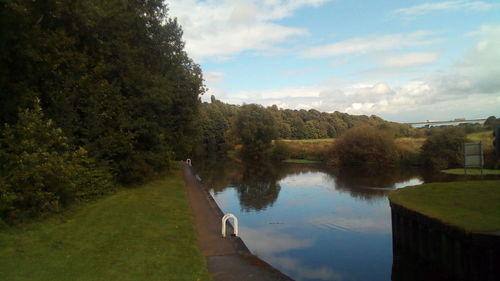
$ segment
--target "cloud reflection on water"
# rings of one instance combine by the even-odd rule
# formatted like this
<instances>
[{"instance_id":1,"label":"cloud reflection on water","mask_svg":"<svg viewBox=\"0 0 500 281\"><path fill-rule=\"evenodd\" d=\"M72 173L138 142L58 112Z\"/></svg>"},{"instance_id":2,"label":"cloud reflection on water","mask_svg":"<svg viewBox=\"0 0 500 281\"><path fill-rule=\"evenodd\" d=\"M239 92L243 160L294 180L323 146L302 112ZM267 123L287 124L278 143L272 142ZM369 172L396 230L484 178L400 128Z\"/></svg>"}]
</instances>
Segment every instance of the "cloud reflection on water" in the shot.
<instances>
[{"instance_id":1,"label":"cloud reflection on water","mask_svg":"<svg viewBox=\"0 0 500 281\"><path fill-rule=\"evenodd\" d=\"M325 217L315 217L310 219L309 221L312 225L324 228L328 228L346 231L353 231L362 233L377 234L387 234L391 233L391 226L390 221L387 221L384 216L380 218L368 217L359 217L355 216L351 217L347 217L337 216L335 214Z\"/></svg>"},{"instance_id":2,"label":"cloud reflection on water","mask_svg":"<svg viewBox=\"0 0 500 281\"><path fill-rule=\"evenodd\" d=\"M286 257L280 257L272 256L267 258L268 262L279 268L284 268L291 275L296 276L295 278L300 280L305 279L336 281L346 280L346 278L341 274L333 270L332 268L324 266L317 267L311 266L307 266L301 262L297 259Z\"/></svg>"},{"instance_id":3,"label":"cloud reflection on water","mask_svg":"<svg viewBox=\"0 0 500 281\"><path fill-rule=\"evenodd\" d=\"M269 256L294 249L308 248L315 242L310 239L299 239L292 236L281 231L268 228L250 228L242 226L240 231L242 238L255 255L260 256Z\"/></svg>"},{"instance_id":4,"label":"cloud reflection on water","mask_svg":"<svg viewBox=\"0 0 500 281\"><path fill-rule=\"evenodd\" d=\"M256 228L240 227L241 231L241 236L249 248L252 249L252 253L262 258L276 267L284 271L298 279L304 279L325 280L332 281L343 280L342 275L331 268L326 266L310 266L306 265L297 258L292 258L288 256L283 256L279 255L288 251L307 248L311 247L315 242L311 239L300 239L286 233L282 226L278 229L266 228Z\"/></svg>"}]
</instances>

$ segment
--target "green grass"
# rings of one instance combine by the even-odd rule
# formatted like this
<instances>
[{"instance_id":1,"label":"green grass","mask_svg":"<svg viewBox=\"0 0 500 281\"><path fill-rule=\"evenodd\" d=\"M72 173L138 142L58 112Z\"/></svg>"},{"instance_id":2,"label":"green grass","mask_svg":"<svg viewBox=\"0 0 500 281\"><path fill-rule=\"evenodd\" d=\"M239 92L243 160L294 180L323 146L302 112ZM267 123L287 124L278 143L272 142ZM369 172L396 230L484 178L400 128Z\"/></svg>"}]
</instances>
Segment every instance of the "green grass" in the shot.
<instances>
[{"instance_id":1,"label":"green grass","mask_svg":"<svg viewBox=\"0 0 500 281\"><path fill-rule=\"evenodd\" d=\"M448 174L463 175L464 173L464 169L462 168L458 169L452 169L442 170L441 172ZM500 175L500 170L487 169L483 169L482 174L485 175ZM481 169L467 169L467 175L481 175Z\"/></svg>"},{"instance_id":2,"label":"green grass","mask_svg":"<svg viewBox=\"0 0 500 281\"><path fill-rule=\"evenodd\" d=\"M390 193L389 198L392 202L421 213L430 217L435 218L447 224L456 226L467 231L484 232L500 230L500 180L489 180L487 181L471 181L439 183L432 183L400 189Z\"/></svg>"},{"instance_id":3,"label":"green grass","mask_svg":"<svg viewBox=\"0 0 500 281\"><path fill-rule=\"evenodd\" d=\"M116 194L94 202L86 204L63 216L56 216L44 221L5 229L0 232L0 279L12 281L17 280L188 280L210 280L203 257L197 249L196 236L188 203L186 191L180 172L176 171L169 179L158 180L137 188L123 189Z\"/></svg>"},{"instance_id":4,"label":"green grass","mask_svg":"<svg viewBox=\"0 0 500 281\"><path fill-rule=\"evenodd\" d=\"M401 138L396 138L395 141L396 144L401 150L406 151L413 153L420 153L421 148L424 143L425 143L426 139L427 138L416 138L405 137Z\"/></svg>"},{"instance_id":5,"label":"green grass","mask_svg":"<svg viewBox=\"0 0 500 281\"><path fill-rule=\"evenodd\" d=\"M485 151L485 152L493 150L493 140L494 138L491 130L487 130L489 131L485 131L476 133L469 134L467 135L467 139L472 142L481 142Z\"/></svg>"},{"instance_id":6,"label":"green grass","mask_svg":"<svg viewBox=\"0 0 500 281\"><path fill-rule=\"evenodd\" d=\"M280 141L289 142L295 142L299 143L310 142L329 142L329 143L335 140L335 138L323 138L319 139L284 139Z\"/></svg>"},{"instance_id":7,"label":"green grass","mask_svg":"<svg viewBox=\"0 0 500 281\"><path fill-rule=\"evenodd\" d=\"M282 162L288 163L292 163L305 164L314 164L323 163L320 161L311 160L303 159L287 159Z\"/></svg>"},{"instance_id":8,"label":"green grass","mask_svg":"<svg viewBox=\"0 0 500 281\"><path fill-rule=\"evenodd\" d=\"M333 143L334 143L335 139L331 138L327 138L323 139L313 139L291 140L278 140L285 144L288 149L290 153L290 158L295 159L304 159L314 161L323 161L330 150Z\"/></svg>"},{"instance_id":9,"label":"green grass","mask_svg":"<svg viewBox=\"0 0 500 281\"><path fill-rule=\"evenodd\" d=\"M490 130L486 131L480 132L468 134L467 137L468 138L471 140L476 141L484 140L493 139L492 130Z\"/></svg>"}]
</instances>

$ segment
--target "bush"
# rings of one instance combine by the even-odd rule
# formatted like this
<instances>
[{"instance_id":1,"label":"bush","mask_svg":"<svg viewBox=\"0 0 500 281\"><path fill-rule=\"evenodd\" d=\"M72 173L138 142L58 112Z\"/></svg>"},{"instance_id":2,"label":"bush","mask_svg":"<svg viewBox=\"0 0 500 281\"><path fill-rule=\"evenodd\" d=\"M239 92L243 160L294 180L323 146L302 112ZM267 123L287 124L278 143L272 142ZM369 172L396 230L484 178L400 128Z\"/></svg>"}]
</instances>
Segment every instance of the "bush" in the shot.
<instances>
[{"instance_id":1,"label":"bush","mask_svg":"<svg viewBox=\"0 0 500 281\"><path fill-rule=\"evenodd\" d=\"M399 159L399 155L397 147L392 136L386 132L372 127L358 127L349 130L336 141L333 146L328 163L333 166L353 166L371 168L377 168L397 165Z\"/></svg>"},{"instance_id":2,"label":"bush","mask_svg":"<svg viewBox=\"0 0 500 281\"><path fill-rule=\"evenodd\" d=\"M422 161L426 167L437 170L460 167L463 165L463 144L466 140L466 135L463 129L455 127L445 127L428 137L422 148Z\"/></svg>"},{"instance_id":3,"label":"bush","mask_svg":"<svg viewBox=\"0 0 500 281\"><path fill-rule=\"evenodd\" d=\"M0 216L5 222L16 223L27 217L34 217L53 212L58 212L76 200L91 198L101 194L111 192L111 177L104 168L99 168L93 159L89 158L86 151L82 148L75 150L70 149L61 129L55 127L52 121L44 119L43 113L38 100L36 102L33 110L27 109L19 113L17 123L12 126L6 125L1 137L0 150L0 161L2 165L0 173Z\"/></svg>"},{"instance_id":4,"label":"bush","mask_svg":"<svg viewBox=\"0 0 500 281\"><path fill-rule=\"evenodd\" d=\"M291 154L290 149L287 144L281 141L275 141L274 144L272 152L272 157L274 160L281 161L285 160L289 158Z\"/></svg>"}]
</instances>

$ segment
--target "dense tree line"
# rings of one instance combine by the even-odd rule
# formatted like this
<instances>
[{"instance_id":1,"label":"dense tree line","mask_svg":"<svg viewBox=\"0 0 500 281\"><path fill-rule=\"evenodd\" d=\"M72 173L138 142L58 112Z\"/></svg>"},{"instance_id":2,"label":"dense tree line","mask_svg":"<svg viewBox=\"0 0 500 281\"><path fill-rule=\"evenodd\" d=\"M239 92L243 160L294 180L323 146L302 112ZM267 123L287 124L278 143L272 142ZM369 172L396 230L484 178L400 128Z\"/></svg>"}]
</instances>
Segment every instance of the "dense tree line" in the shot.
<instances>
[{"instance_id":1,"label":"dense tree line","mask_svg":"<svg viewBox=\"0 0 500 281\"><path fill-rule=\"evenodd\" d=\"M274 105L269 107L251 104L240 106L223 103L212 96L211 101L202 103L199 123L201 128L201 143L198 152L211 153L223 153L238 144L242 144L241 152L244 157L255 159L268 156L280 160L290 157L290 149L285 142L277 142L271 147L272 140L281 139L303 139L336 138L335 146L320 159L325 160L333 166L387 166L404 164L419 165L429 168L438 169L458 167L462 165L462 144L467 141L466 134L490 130L499 124L499 119L491 115L484 124L471 124L465 123L454 126L440 126L413 128L409 125L386 121L376 116L354 115L338 112L328 113L315 110L301 110L281 109ZM394 138L407 137L427 138L424 145L420 151L413 151L394 145ZM484 143L485 151L486 167L492 167L495 163L490 143Z\"/></svg>"},{"instance_id":2,"label":"dense tree line","mask_svg":"<svg viewBox=\"0 0 500 281\"><path fill-rule=\"evenodd\" d=\"M212 96L210 103L206 102L201 105L200 124L202 131L203 150L213 152L223 152L232 146L238 143L244 144L245 142L256 143L256 138L260 140L270 137L274 139L302 139L335 138L343 134L352 127L369 126L378 128L396 137L405 137L414 136L420 133L408 125L386 121L376 116L354 115L338 112L328 113L315 110L301 110L281 109L276 106L265 107L254 105L246 105L240 106L223 103ZM261 124L262 130L267 130L266 134L258 136L256 125ZM264 143L270 143L267 139ZM253 131L250 135L248 130ZM247 136L242 138L242 134Z\"/></svg>"},{"instance_id":3,"label":"dense tree line","mask_svg":"<svg viewBox=\"0 0 500 281\"><path fill-rule=\"evenodd\" d=\"M44 202L54 207L40 209L54 210L72 200L81 191L78 187L87 173L73 173L83 167L103 181L111 178L122 183L136 183L167 169L173 158L183 158L194 149L199 124L194 122L199 110L199 97L204 91L201 69L185 54L182 30L176 20L168 17L168 10L163 0L55 1L8 0L0 2L0 123L2 127L0 162L1 210L13 214L11 208L33 208L33 214ZM36 173L41 185L31 184L32 193L42 198L39 205L28 200L29 195L21 192L17 182L21 174ZM21 127L38 129L36 134ZM23 157L29 157L29 165L21 165L27 163ZM61 176L54 172L58 169L62 171ZM40 147L40 151L33 151L34 147Z\"/></svg>"}]
</instances>

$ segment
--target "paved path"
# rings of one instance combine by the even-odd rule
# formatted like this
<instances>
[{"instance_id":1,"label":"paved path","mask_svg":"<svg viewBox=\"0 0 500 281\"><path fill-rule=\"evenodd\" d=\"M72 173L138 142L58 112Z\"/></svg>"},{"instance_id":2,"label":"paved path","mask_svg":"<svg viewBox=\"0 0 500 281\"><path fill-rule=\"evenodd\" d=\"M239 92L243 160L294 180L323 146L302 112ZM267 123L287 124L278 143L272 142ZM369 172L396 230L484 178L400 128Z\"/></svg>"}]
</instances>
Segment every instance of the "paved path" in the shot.
<instances>
[{"instance_id":1,"label":"paved path","mask_svg":"<svg viewBox=\"0 0 500 281\"><path fill-rule=\"evenodd\" d=\"M183 174L187 189L189 201L191 207L198 236L198 246L202 254L205 256L209 272L215 281L294 281L257 257L252 255L241 239L238 237L227 236L228 238L221 238L221 220L223 216L222 212L207 190L202 187L200 183L196 178L190 166L183 164ZM233 232L232 226L227 228L228 234Z\"/></svg>"}]
</instances>

